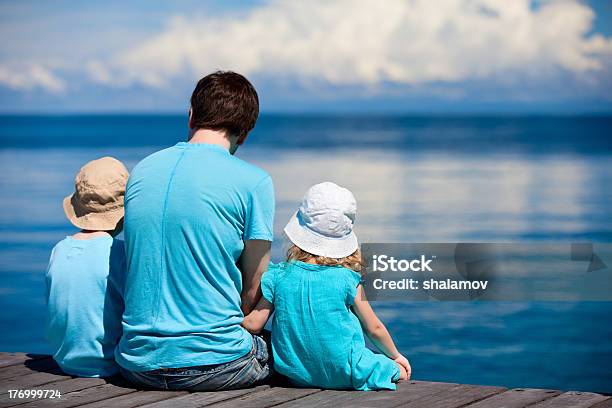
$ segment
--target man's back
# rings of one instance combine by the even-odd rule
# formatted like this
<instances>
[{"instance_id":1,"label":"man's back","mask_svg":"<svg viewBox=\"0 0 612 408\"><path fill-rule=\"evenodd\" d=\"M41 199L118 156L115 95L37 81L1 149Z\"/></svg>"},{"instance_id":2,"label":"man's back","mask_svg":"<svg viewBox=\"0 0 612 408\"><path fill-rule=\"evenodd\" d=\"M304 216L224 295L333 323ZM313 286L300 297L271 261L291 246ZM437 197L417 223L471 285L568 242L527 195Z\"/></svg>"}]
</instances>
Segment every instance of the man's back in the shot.
<instances>
[{"instance_id":1,"label":"man's back","mask_svg":"<svg viewBox=\"0 0 612 408\"><path fill-rule=\"evenodd\" d=\"M116 356L120 365L131 371L145 371L160 368L218 364L235 360L251 350L252 338L240 325L243 316L239 306L242 287L242 275L236 264L244 247L244 241L252 239L272 240L272 222L274 210L274 197L271 179L265 172L230 155L228 151L217 145L180 143L175 146L153 154L137 165L130 177L126 193L125 241L128 270L125 295L126 308L123 319L123 335Z\"/></svg>"}]
</instances>

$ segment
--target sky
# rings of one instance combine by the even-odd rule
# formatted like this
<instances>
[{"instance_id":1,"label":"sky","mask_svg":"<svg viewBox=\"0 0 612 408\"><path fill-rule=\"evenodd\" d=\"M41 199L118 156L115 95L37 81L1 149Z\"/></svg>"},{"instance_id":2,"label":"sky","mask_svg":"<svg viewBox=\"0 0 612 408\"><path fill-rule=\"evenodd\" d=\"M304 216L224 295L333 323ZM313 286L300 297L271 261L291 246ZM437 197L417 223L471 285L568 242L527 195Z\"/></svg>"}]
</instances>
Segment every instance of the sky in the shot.
<instances>
[{"instance_id":1,"label":"sky","mask_svg":"<svg viewBox=\"0 0 612 408\"><path fill-rule=\"evenodd\" d=\"M215 70L234 70L247 76L258 89L262 112L376 112L435 113L476 112L569 113L612 112L612 2L605 0L414 0L208 1L58 1L2 0L0 10L0 113L30 113L185 112L196 80Z\"/></svg>"}]
</instances>

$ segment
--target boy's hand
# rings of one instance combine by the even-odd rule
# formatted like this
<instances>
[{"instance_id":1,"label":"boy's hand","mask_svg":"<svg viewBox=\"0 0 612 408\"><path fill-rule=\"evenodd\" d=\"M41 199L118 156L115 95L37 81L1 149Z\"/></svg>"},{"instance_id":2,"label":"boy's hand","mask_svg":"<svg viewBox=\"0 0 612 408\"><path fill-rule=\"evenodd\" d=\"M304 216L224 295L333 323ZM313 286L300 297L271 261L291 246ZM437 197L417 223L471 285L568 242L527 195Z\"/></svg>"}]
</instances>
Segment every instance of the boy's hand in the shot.
<instances>
[{"instance_id":1,"label":"boy's hand","mask_svg":"<svg viewBox=\"0 0 612 408\"><path fill-rule=\"evenodd\" d=\"M394 361L405 369L407 374L407 378L405 379L409 380L411 376L411 367L409 362L407 358L400 354L399 356L394 359Z\"/></svg>"}]
</instances>

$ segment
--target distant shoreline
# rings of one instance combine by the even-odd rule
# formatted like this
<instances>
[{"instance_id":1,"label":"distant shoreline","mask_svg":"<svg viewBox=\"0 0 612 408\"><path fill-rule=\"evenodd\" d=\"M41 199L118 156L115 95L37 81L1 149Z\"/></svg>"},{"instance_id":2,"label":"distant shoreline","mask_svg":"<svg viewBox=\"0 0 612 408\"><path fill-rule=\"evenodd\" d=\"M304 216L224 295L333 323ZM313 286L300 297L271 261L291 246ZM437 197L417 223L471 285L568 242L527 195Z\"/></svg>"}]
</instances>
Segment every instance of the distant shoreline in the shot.
<instances>
[{"instance_id":1,"label":"distant shoreline","mask_svg":"<svg viewBox=\"0 0 612 408\"><path fill-rule=\"evenodd\" d=\"M409 118L462 119L485 119L489 118L502 119L506 118L511 119L521 118L525 119L550 118L612 118L612 111L579 111L573 110L569 111L531 112L527 111L523 112L501 111L481 112L477 111L471 112L434 112L428 113L424 112L380 111L331 111L327 112L307 111L264 111L260 113L260 117L285 117L318 118L358 117L365 118ZM0 113L0 118L22 117L41 118L84 117L177 117L185 118L186 113L182 111L106 111L96 112L92 111L38 112L7 111Z\"/></svg>"}]
</instances>

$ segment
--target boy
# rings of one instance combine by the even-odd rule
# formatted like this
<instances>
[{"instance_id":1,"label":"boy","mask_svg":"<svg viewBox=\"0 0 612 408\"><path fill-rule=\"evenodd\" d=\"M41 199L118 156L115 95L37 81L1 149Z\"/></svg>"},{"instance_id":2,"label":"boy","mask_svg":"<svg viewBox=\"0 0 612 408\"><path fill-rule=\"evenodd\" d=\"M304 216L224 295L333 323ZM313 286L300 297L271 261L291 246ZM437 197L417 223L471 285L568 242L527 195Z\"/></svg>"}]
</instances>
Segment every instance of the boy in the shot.
<instances>
[{"instance_id":1,"label":"boy","mask_svg":"<svg viewBox=\"0 0 612 408\"><path fill-rule=\"evenodd\" d=\"M118 367L114 360L114 349L121 335L121 318L123 311L123 289L125 262L123 241L114 239L122 230L124 211L124 195L129 172L120 161L108 156L86 163L75 178L76 191L64 199L63 205L66 216L73 225L79 228L79 232L60 241L53 249L46 275L47 293L47 337L53 349L53 357L64 372L73 375L85 377L107 377L118 373Z\"/></svg>"}]
</instances>

